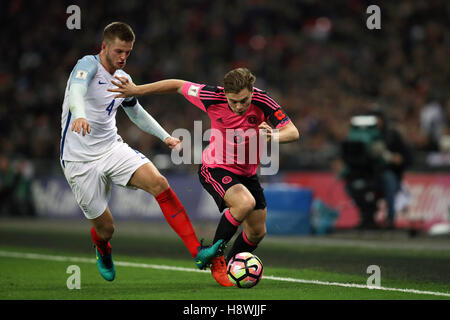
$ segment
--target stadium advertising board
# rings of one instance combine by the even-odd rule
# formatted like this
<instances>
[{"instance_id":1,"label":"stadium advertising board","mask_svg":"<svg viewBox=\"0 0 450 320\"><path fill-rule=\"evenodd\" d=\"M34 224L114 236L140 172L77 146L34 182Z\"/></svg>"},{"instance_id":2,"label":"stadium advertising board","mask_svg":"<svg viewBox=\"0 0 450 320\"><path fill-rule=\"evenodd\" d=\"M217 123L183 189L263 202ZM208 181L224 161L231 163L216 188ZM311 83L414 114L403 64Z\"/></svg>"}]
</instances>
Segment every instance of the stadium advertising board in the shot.
<instances>
[{"instance_id":1,"label":"stadium advertising board","mask_svg":"<svg viewBox=\"0 0 450 320\"><path fill-rule=\"evenodd\" d=\"M82 212L75 200L75 199L66 180L61 176L56 176L47 178L34 180L31 187L33 200L37 215L41 217L64 218L84 217ZM109 206L113 214L116 219L163 219L163 215L155 198L141 190L135 190L113 186L111 192ZM169 182L188 212L191 219L206 219L217 218L219 213L213 199L203 189L198 181L197 177L191 176L168 176Z\"/></svg>"},{"instance_id":2,"label":"stadium advertising board","mask_svg":"<svg viewBox=\"0 0 450 320\"><path fill-rule=\"evenodd\" d=\"M409 173L405 175L404 183L410 195L408 209L403 212L398 212L396 219L396 226L404 228L411 227L418 229L428 230L432 226L438 223L450 223L449 215L450 201L450 174L435 173L431 174L421 173ZM284 182L295 184L313 189L315 198L319 198L329 206L339 210L339 217L336 222L336 228L353 228L358 224L359 214L357 209L345 191L343 181L337 179L333 173L319 172L310 173L308 172L298 172L285 175Z\"/></svg>"},{"instance_id":3,"label":"stadium advertising board","mask_svg":"<svg viewBox=\"0 0 450 320\"><path fill-rule=\"evenodd\" d=\"M409 208L406 212L398 213L396 223L397 227L411 227L426 230L438 223L449 223L450 189L450 174L427 174L411 173L406 175L405 182L410 194ZM357 209L345 192L343 182L337 179L334 174L325 172L297 172L284 175L282 180L286 183L293 184L312 190L315 199L320 199L327 205L338 210L339 214L335 224L335 228L353 228L358 224L359 214ZM43 217L69 218L84 217L65 179L60 176L34 180L32 184L32 195L37 215ZM168 181L178 195L192 220L214 220L219 217L219 213L212 197L203 189L195 176L187 175L168 175ZM110 208L116 219L164 219L155 198L140 190L132 190L114 186L111 192ZM265 187L266 197L271 188Z\"/></svg>"}]
</instances>

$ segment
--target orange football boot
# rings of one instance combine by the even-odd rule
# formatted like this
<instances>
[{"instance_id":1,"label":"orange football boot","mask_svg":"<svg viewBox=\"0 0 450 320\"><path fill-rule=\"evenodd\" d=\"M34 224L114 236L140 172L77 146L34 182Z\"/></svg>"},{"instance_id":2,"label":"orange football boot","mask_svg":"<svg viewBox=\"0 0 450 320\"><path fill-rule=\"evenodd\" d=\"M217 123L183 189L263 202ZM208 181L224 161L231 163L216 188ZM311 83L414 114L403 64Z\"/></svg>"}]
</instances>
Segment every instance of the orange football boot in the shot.
<instances>
[{"instance_id":1,"label":"orange football boot","mask_svg":"<svg viewBox=\"0 0 450 320\"><path fill-rule=\"evenodd\" d=\"M211 264L210 268L213 278L221 285L225 287L231 287L235 285L229 280L227 273L227 267L225 259L223 255L219 256L218 256L211 259Z\"/></svg>"}]
</instances>

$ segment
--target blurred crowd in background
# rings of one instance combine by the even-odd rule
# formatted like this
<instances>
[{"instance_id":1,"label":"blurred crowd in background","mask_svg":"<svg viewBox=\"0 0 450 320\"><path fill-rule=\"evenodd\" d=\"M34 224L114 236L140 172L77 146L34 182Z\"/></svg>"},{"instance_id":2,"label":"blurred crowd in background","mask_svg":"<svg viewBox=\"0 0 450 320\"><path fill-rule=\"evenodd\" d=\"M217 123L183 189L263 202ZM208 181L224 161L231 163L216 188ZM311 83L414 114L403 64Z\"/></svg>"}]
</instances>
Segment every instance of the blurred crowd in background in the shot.
<instances>
[{"instance_id":1,"label":"blurred crowd in background","mask_svg":"<svg viewBox=\"0 0 450 320\"><path fill-rule=\"evenodd\" d=\"M281 168L292 170L330 169L339 152L339 144L346 137L350 116L375 108L383 110L418 155L449 152L450 118L450 100L448 96L450 73L450 33L448 22L450 2L443 0L375 1L354 0L338 1L312 0L284 1L259 0L231 1L187 0L143 1L27 1L2 1L0 39L0 144L2 185L8 167L30 176L30 159L35 163L50 160L58 167L61 132L61 107L68 77L77 60L86 55L99 53L103 28L110 22L119 20L129 23L136 33L136 41L125 70L131 75L135 83L140 84L168 78L177 78L219 86L225 72L237 67L247 66L257 77L256 86L267 91L285 110L300 130L302 137L299 143L282 148ZM178 128L193 129L195 120L203 120L203 130L210 128L207 116L178 95L140 97L141 104L170 132ZM128 143L150 157L170 151L159 140L140 131L126 116L124 112L119 111L117 117L118 132ZM377 3L381 9L381 30L369 30L366 26L366 7ZM69 30L66 26L67 8L72 3L81 8L81 30ZM422 162L418 168L426 169Z\"/></svg>"}]
</instances>

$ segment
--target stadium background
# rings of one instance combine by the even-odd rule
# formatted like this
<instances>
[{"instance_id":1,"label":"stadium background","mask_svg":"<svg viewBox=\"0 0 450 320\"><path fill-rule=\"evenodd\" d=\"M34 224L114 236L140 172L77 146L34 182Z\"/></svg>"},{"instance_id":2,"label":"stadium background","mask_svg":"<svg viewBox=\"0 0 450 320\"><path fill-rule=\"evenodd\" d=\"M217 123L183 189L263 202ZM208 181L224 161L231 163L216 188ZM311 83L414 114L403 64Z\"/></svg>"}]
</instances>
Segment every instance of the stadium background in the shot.
<instances>
[{"instance_id":1,"label":"stadium background","mask_svg":"<svg viewBox=\"0 0 450 320\"><path fill-rule=\"evenodd\" d=\"M219 84L224 74L232 68L247 66L257 77L256 86L267 91L284 108L301 132L301 142L280 146L280 174L261 178L268 185L289 181L308 188L326 203L341 209L336 226L341 229L353 228L357 221L357 213L336 178L339 145L346 135L351 115L378 106L384 111L414 149L414 162L406 177L415 191L419 220L448 223L450 167L450 100L448 96L450 73L450 34L448 26L450 7L447 1L322 1L318 0L288 1L251 0L243 1L136 1L2 1L0 37L0 184L1 192L0 223L2 244L79 250L80 240L89 247L88 226L63 177L59 162L61 105L68 76L79 57L99 52L103 27L116 19L130 23L136 34L136 42L125 69L137 84L169 78L179 78L201 83ZM212 237L212 227L218 216L216 207L209 198L201 198L196 165L175 166L171 163L169 150L156 138L141 132L120 110L117 115L119 134L132 146L148 156L167 177L192 217L199 237ZM117 229L127 231L131 239L142 233L158 237L172 235L151 198L138 192L130 193L121 190L112 198L117 207L113 214L120 221ZM194 120L202 120L204 131L209 125L208 118L179 95L141 97L141 104L170 132L178 128L193 130ZM409 239L403 235L337 233L321 239L303 240L288 238L287 243L308 247L323 241L351 240L358 244L373 240L375 246L405 246L405 238L412 247L448 250L448 238L435 242L424 233L419 239ZM323 260L317 252L301 260L291 260L279 254L281 244L277 244L266 252L266 262L295 267L318 266L352 272L356 267L350 263L342 263L342 251ZM398 257L380 257L402 276L421 274L419 264L435 271L434 280L448 282L448 260L437 266L426 257L409 264ZM381 7L381 30L368 30L366 7L375 3ZM81 9L81 30L68 30L66 7L76 3ZM118 252L141 252L144 245L130 240L120 243L120 232L115 244ZM174 256L185 252L177 241L165 248L152 248L163 256ZM67 242L63 244L54 240L63 235ZM430 225L420 225L427 231Z\"/></svg>"},{"instance_id":2,"label":"stadium background","mask_svg":"<svg viewBox=\"0 0 450 320\"><path fill-rule=\"evenodd\" d=\"M33 179L51 176L62 176L59 164L60 110L68 75L79 57L98 52L103 27L111 21L122 20L130 23L136 32L137 39L126 68L137 84L168 78L179 78L201 83L219 84L224 74L233 67L248 66L257 76L256 86L267 90L285 109L302 134L301 142L281 146L280 175L267 178L284 182L283 172L310 171L330 172L332 182L340 143L346 136L351 115L377 105L382 108L414 149L412 172L447 172L450 166L448 141L449 131L450 102L448 98L449 68L448 4L444 1L402 1L398 3L379 3L382 9L381 30L369 30L366 26L366 7L377 2L361 1L341 1L330 3L326 1L254 1L128 1L122 2L6 1L1 14L2 52L0 65L1 121L0 154L3 185L12 179L7 176L19 173L23 182L16 183L14 194L2 193L2 215L29 214L32 204L24 205L30 197L30 183ZM203 130L208 129L209 119L178 95L142 97L142 103L169 133L178 128L186 128L192 132L194 120L203 120ZM119 132L128 143L151 158L164 173L194 173L196 165L174 166L169 158L169 151L159 140L140 131L122 112L118 112L117 121ZM81 9L81 30L68 30L66 7L76 3ZM439 195L448 195L448 179L437 183ZM334 199L323 199L333 204ZM346 225L354 225L354 219Z\"/></svg>"}]
</instances>

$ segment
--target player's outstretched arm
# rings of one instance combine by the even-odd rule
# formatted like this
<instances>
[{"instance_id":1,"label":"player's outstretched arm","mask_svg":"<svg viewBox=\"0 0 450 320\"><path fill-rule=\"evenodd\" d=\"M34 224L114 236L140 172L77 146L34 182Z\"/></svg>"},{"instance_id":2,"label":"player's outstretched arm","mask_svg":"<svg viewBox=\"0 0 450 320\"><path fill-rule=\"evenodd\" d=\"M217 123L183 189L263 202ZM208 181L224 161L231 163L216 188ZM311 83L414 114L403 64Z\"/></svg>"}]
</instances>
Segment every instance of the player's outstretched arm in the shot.
<instances>
[{"instance_id":1,"label":"player's outstretched arm","mask_svg":"<svg viewBox=\"0 0 450 320\"><path fill-rule=\"evenodd\" d=\"M135 97L131 100L134 101L134 105L130 105L126 106L122 105L126 113L132 122L136 124L140 129L148 133L157 137L165 143L170 149L174 149L178 150L182 147L180 146L181 141L177 138L170 136L162 127L139 103Z\"/></svg>"},{"instance_id":2,"label":"player's outstretched arm","mask_svg":"<svg viewBox=\"0 0 450 320\"><path fill-rule=\"evenodd\" d=\"M136 85L129 79L125 77L115 76L118 81L113 80L110 82L118 87L113 89L108 89L108 91L118 93L114 98L123 98L137 96L147 95L151 94L180 93L185 82L184 80L172 79L163 80L147 84L141 85Z\"/></svg>"},{"instance_id":3,"label":"player's outstretched arm","mask_svg":"<svg viewBox=\"0 0 450 320\"><path fill-rule=\"evenodd\" d=\"M171 148L175 147L176 143L172 140L170 135L140 104L136 98L132 98L132 100L128 102L123 102L122 106L127 115L133 123L135 123L141 130L157 137L164 142Z\"/></svg>"}]
</instances>

